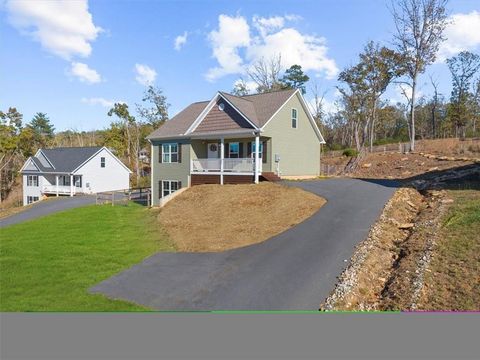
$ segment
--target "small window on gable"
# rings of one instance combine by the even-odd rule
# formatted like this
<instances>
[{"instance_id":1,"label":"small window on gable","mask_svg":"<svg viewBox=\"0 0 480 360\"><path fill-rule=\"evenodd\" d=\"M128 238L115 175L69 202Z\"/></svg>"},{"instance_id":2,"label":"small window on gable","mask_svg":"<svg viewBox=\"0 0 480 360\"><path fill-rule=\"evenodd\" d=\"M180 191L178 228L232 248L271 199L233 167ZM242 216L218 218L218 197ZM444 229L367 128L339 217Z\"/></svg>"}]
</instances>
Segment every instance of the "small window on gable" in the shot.
<instances>
[{"instance_id":1,"label":"small window on gable","mask_svg":"<svg viewBox=\"0 0 480 360\"><path fill-rule=\"evenodd\" d=\"M291 120L292 128L297 128L298 117L297 110L298 109L292 108L291 113Z\"/></svg>"},{"instance_id":2,"label":"small window on gable","mask_svg":"<svg viewBox=\"0 0 480 360\"><path fill-rule=\"evenodd\" d=\"M101 157L101 168L105 168L105 162L106 164L105 158L106 157Z\"/></svg>"}]
</instances>

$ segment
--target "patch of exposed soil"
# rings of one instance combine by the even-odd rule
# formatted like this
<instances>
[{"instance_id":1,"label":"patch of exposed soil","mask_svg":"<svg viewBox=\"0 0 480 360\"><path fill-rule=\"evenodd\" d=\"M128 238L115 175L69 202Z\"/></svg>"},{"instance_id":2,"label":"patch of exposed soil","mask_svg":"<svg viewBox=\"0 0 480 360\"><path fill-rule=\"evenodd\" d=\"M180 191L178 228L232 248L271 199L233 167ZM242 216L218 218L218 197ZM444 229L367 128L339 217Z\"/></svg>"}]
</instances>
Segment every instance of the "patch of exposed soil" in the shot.
<instances>
[{"instance_id":1,"label":"patch of exposed soil","mask_svg":"<svg viewBox=\"0 0 480 360\"><path fill-rule=\"evenodd\" d=\"M350 176L361 178L394 179L406 179L426 173L461 167L472 164L473 160L440 160L415 153L404 154L398 153L373 153L366 156L355 171Z\"/></svg>"},{"instance_id":2,"label":"patch of exposed soil","mask_svg":"<svg viewBox=\"0 0 480 360\"><path fill-rule=\"evenodd\" d=\"M300 189L267 182L256 185L205 185L195 186L187 190L165 205L160 212L158 219L176 246L179 251L194 251L198 252L221 251L261 242L284 231L308 218L325 204L325 200L312 193Z\"/></svg>"}]
</instances>

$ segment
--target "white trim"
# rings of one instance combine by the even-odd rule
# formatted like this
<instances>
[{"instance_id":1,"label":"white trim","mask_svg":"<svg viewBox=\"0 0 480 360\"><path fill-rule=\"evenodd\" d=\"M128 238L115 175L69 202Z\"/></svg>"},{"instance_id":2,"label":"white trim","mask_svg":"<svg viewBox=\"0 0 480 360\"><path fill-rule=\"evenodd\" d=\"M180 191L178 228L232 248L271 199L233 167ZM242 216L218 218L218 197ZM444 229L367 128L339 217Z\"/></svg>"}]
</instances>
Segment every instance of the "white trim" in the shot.
<instances>
[{"instance_id":1,"label":"white trim","mask_svg":"<svg viewBox=\"0 0 480 360\"><path fill-rule=\"evenodd\" d=\"M29 157L25 162L23 166L22 167L19 172L22 173L27 165L29 161L34 165L38 172L39 171L40 173L40 170L33 160L32 157Z\"/></svg>"},{"instance_id":2,"label":"white trim","mask_svg":"<svg viewBox=\"0 0 480 360\"><path fill-rule=\"evenodd\" d=\"M225 171L224 170L223 175L229 175L242 176L240 175L250 176L254 175L254 171L244 172L233 172ZM221 175L222 173L218 171L210 171L206 172L190 172L190 175Z\"/></svg>"},{"instance_id":3,"label":"white trim","mask_svg":"<svg viewBox=\"0 0 480 360\"><path fill-rule=\"evenodd\" d=\"M188 128L183 135L188 134L192 132L197 128L199 124L208 113L213 107L217 99L218 99L219 93L217 92L210 102L207 105L204 109L197 117L193 123Z\"/></svg>"},{"instance_id":4,"label":"white trim","mask_svg":"<svg viewBox=\"0 0 480 360\"><path fill-rule=\"evenodd\" d=\"M319 139L321 144L325 144L326 143L321 133L319 128L314 119L306 102L301 93L302 92L297 92L300 96L300 101L305 111L306 112L311 124L313 127Z\"/></svg>"},{"instance_id":5,"label":"white trim","mask_svg":"<svg viewBox=\"0 0 480 360\"><path fill-rule=\"evenodd\" d=\"M224 175L223 177L224 169L224 156L225 146L224 139L222 136L220 144L220 174L221 172L220 179L220 184L223 185L224 183ZM208 144L207 145L208 147ZM230 149L229 150L230 152ZM207 151L208 153L208 150Z\"/></svg>"},{"instance_id":6,"label":"white trim","mask_svg":"<svg viewBox=\"0 0 480 360\"><path fill-rule=\"evenodd\" d=\"M189 134L195 131L196 129L208 114L213 107L217 101L220 96L224 101L225 101L238 113L254 128L251 130L259 130L259 127L256 125L249 119L236 107L224 96L218 91L216 94L204 110L200 114L192 124L187 130L184 134Z\"/></svg>"},{"instance_id":7,"label":"white trim","mask_svg":"<svg viewBox=\"0 0 480 360\"><path fill-rule=\"evenodd\" d=\"M298 129L298 109L294 107L292 107L290 113L290 120L291 124L290 124L292 129ZM295 121L295 127L292 126L293 114L293 110L295 110L296 114Z\"/></svg>"},{"instance_id":8,"label":"white trim","mask_svg":"<svg viewBox=\"0 0 480 360\"><path fill-rule=\"evenodd\" d=\"M262 127L261 130L263 131L264 129L268 124L281 110L293 97L293 96L298 94L300 102L316 134L319 139L321 144L325 144L326 143L308 107L304 98L299 89L297 89L284 103L272 116ZM297 122L297 129L298 127L298 120ZM298 117L298 113L297 111L297 115Z\"/></svg>"},{"instance_id":9,"label":"white trim","mask_svg":"<svg viewBox=\"0 0 480 360\"><path fill-rule=\"evenodd\" d=\"M259 130L259 127L250 120L236 107L224 96L220 93L219 93L222 98L235 110L251 125L252 125L254 130Z\"/></svg>"},{"instance_id":10,"label":"white trim","mask_svg":"<svg viewBox=\"0 0 480 360\"><path fill-rule=\"evenodd\" d=\"M268 124L281 110L293 97L295 95L299 92L298 88L297 90L293 92L293 93L277 110L262 127L261 130L263 130Z\"/></svg>"},{"instance_id":11,"label":"white trim","mask_svg":"<svg viewBox=\"0 0 480 360\"><path fill-rule=\"evenodd\" d=\"M255 158L254 177L254 181L257 185L259 182L259 166L260 166L259 162L260 156L259 158L260 139L260 135L258 134L255 138Z\"/></svg>"},{"instance_id":12,"label":"white trim","mask_svg":"<svg viewBox=\"0 0 480 360\"><path fill-rule=\"evenodd\" d=\"M92 159L104 149L119 163L130 173L128 174L130 174L134 173L110 151L107 147L104 146L102 147L90 157L81 164L70 173L73 174L74 174L82 167Z\"/></svg>"},{"instance_id":13,"label":"white trim","mask_svg":"<svg viewBox=\"0 0 480 360\"><path fill-rule=\"evenodd\" d=\"M161 181L161 197L158 197L161 199L169 196L181 189L181 187L178 187L180 180L172 180L166 179L162 179L158 181ZM169 193L168 195L164 195L163 181L164 182L169 182ZM176 190L172 192L171 185L173 182L177 183L177 188Z\"/></svg>"},{"instance_id":14,"label":"white trim","mask_svg":"<svg viewBox=\"0 0 480 360\"><path fill-rule=\"evenodd\" d=\"M163 142L158 146L162 148L162 156L161 161L160 163L160 159L158 159L160 164L176 164L181 163L178 161L179 159L179 149L182 145L181 143L175 142ZM169 161L167 162L164 161L164 155L166 154L164 151L164 146L167 146L168 144L169 151L166 153L169 154ZM177 161L174 162L172 161L172 157L173 153L177 155ZM177 147L177 151L175 152L172 151L172 145L174 145Z\"/></svg>"}]
</instances>

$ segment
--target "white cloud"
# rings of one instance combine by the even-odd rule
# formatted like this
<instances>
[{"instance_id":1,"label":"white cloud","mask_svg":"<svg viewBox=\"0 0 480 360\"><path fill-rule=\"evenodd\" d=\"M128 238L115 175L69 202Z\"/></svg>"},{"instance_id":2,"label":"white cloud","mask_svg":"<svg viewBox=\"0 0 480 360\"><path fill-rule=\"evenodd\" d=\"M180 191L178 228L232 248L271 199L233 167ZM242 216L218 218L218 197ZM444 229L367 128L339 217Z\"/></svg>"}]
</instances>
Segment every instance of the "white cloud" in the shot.
<instances>
[{"instance_id":1,"label":"white cloud","mask_svg":"<svg viewBox=\"0 0 480 360\"><path fill-rule=\"evenodd\" d=\"M88 8L88 4L87 0L70 1L58 1L38 0L34 1L22 0L10 0L6 2L6 8L10 23L21 32L32 37L36 41L37 41L48 51L67 60L71 60L73 56L87 57L91 54L92 48L90 43L95 40L102 29L94 25L93 20Z\"/></svg>"},{"instance_id":2,"label":"white cloud","mask_svg":"<svg viewBox=\"0 0 480 360\"><path fill-rule=\"evenodd\" d=\"M318 75L323 75L330 79L337 75L338 69L334 60L327 55L328 49L325 38L314 35L303 34L293 27L287 27L286 22L299 20L297 15L275 16L267 18L255 16L252 20L252 29L245 18L241 16L231 17L227 15L219 15L219 29L211 32L208 37L213 49L213 56L217 61L219 66L210 69L206 75L207 80L212 81L229 74L241 74L245 72L245 67L262 58L268 59L281 54L282 66L287 68L294 64L300 64L304 71L313 71Z\"/></svg>"},{"instance_id":3,"label":"white cloud","mask_svg":"<svg viewBox=\"0 0 480 360\"><path fill-rule=\"evenodd\" d=\"M206 75L207 80L213 81L225 75L243 72L243 61L238 50L241 47L247 47L250 43L250 28L246 20L242 16L232 17L225 15L219 15L219 29L211 31L208 37L213 49L213 56L220 65L209 70Z\"/></svg>"},{"instance_id":4,"label":"white cloud","mask_svg":"<svg viewBox=\"0 0 480 360\"><path fill-rule=\"evenodd\" d=\"M451 56L465 50L474 50L480 47L480 11L472 11L472 12L465 14L460 13L454 14L449 18L451 22L450 23L445 30L446 41L440 46L438 60L442 61Z\"/></svg>"},{"instance_id":5,"label":"white cloud","mask_svg":"<svg viewBox=\"0 0 480 360\"><path fill-rule=\"evenodd\" d=\"M157 72L152 68L146 65L142 64L136 64L135 63L136 81L142 85L146 86L150 85L154 83L157 76Z\"/></svg>"},{"instance_id":6,"label":"white cloud","mask_svg":"<svg viewBox=\"0 0 480 360\"><path fill-rule=\"evenodd\" d=\"M125 103L124 101L120 101L110 100L100 97L86 98L85 97L81 99L81 102L84 103L91 105L98 105L102 106L106 108L111 108L113 107L115 103Z\"/></svg>"},{"instance_id":7,"label":"white cloud","mask_svg":"<svg viewBox=\"0 0 480 360\"><path fill-rule=\"evenodd\" d=\"M72 75L76 77L82 82L90 83L91 84L98 83L102 81L101 77L98 72L93 69L92 69L86 64L78 62L72 62L71 65L71 69L70 71Z\"/></svg>"},{"instance_id":8,"label":"white cloud","mask_svg":"<svg viewBox=\"0 0 480 360\"><path fill-rule=\"evenodd\" d=\"M276 16L268 18L255 16L253 18L253 24L256 29L260 32L261 36L263 36L276 30L284 27L285 19L284 17L280 16Z\"/></svg>"},{"instance_id":9,"label":"white cloud","mask_svg":"<svg viewBox=\"0 0 480 360\"><path fill-rule=\"evenodd\" d=\"M255 93L257 89L257 84L253 81L244 81L248 92L251 93ZM238 86L236 85L242 82L242 79L238 79L233 83L233 87L234 87Z\"/></svg>"},{"instance_id":10,"label":"white cloud","mask_svg":"<svg viewBox=\"0 0 480 360\"><path fill-rule=\"evenodd\" d=\"M174 43L174 49L178 51L185 45L187 41L188 33L186 30L183 34L176 37Z\"/></svg>"}]
</instances>

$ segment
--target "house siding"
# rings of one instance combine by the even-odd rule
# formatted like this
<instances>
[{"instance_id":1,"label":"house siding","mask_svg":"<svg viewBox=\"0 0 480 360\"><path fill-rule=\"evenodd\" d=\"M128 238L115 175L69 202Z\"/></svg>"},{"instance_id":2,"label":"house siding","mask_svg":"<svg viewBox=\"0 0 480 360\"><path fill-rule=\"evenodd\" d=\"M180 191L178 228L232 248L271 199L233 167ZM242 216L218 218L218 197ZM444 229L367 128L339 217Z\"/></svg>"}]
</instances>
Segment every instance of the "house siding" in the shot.
<instances>
[{"instance_id":1,"label":"house siding","mask_svg":"<svg viewBox=\"0 0 480 360\"><path fill-rule=\"evenodd\" d=\"M42 199L42 195L41 190L44 185L51 185L44 178L42 175L36 175L38 176L38 185L40 186L27 186L27 176L30 175L35 175L37 174L25 174L22 176L23 180L23 206L27 205L27 197L30 196L35 196L39 198L40 201Z\"/></svg>"},{"instance_id":2,"label":"house siding","mask_svg":"<svg viewBox=\"0 0 480 360\"><path fill-rule=\"evenodd\" d=\"M152 179L151 183L152 193L152 205L157 206L159 205L159 181L166 180L181 181L183 187L187 187L189 183L191 151L190 141L180 140L171 140L167 141L152 141L151 162L152 167L151 168ZM181 163L159 163L159 148L162 143L178 143L181 147Z\"/></svg>"},{"instance_id":3,"label":"house siding","mask_svg":"<svg viewBox=\"0 0 480 360\"><path fill-rule=\"evenodd\" d=\"M264 128L263 135L271 138L270 145L267 149L269 153L269 162L272 169L263 171L276 171L275 154L280 155L280 160L279 167L281 176L297 176L306 175L317 176L320 172L320 143L313 127L308 118L308 116L300 101L298 94L295 94L279 111ZM291 123L291 112L292 108L297 109L297 128L292 128Z\"/></svg>"},{"instance_id":4,"label":"house siding","mask_svg":"<svg viewBox=\"0 0 480 360\"><path fill-rule=\"evenodd\" d=\"M93 193L117 190L129 189L130 185L129 182L130 174L122 164L105 149L103 149L76 171L73 175L82 175L82 192L87 193ZM101 168L101 157L105 157L105 167Z\"/></svg>"}]
</instances>

